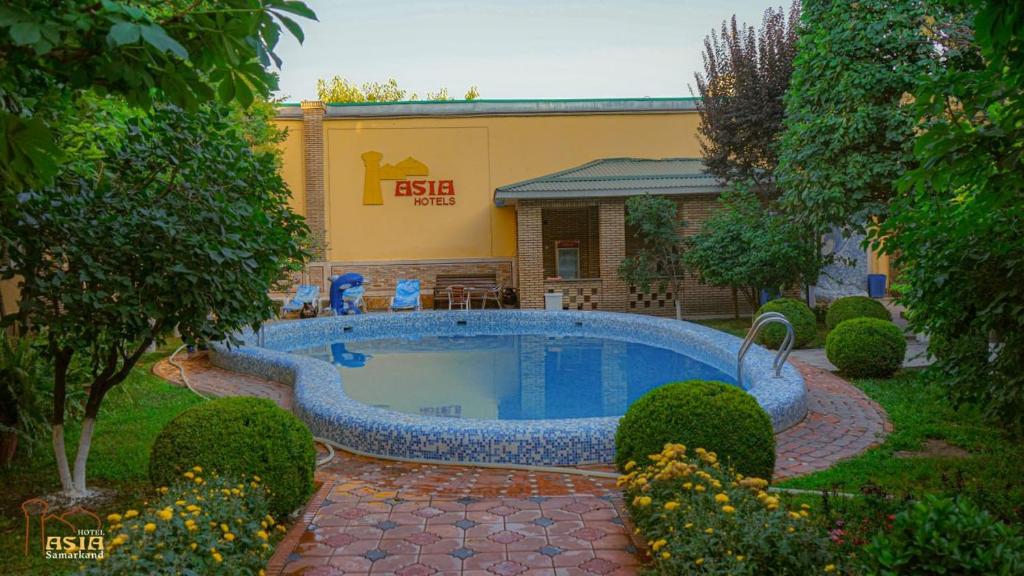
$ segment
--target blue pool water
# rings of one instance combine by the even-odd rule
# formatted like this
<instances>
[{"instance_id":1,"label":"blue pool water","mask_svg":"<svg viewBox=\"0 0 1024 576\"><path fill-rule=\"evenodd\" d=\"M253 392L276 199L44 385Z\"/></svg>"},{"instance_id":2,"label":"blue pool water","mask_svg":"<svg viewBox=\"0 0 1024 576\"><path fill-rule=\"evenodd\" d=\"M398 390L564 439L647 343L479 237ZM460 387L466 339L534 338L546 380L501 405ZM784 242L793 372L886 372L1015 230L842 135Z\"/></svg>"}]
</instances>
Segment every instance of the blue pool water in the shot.
<instances>
[{"instance_id":1,"label":"blue pool water","mask_svg":"<svg viewBox=\"0 0 1024 576\"><path fill-rule=\"evenodd\" d=\"M734 378L694 358L662 348L605 338L521 334L517 335L439 336L336 342L291 352L330 361L340 372L345 394L365 404L417 415L509 420L578 418L622 415L630 404L645 393L666 383L690 379L716 380L734 384Z\"/></svg>"}]
</instances>

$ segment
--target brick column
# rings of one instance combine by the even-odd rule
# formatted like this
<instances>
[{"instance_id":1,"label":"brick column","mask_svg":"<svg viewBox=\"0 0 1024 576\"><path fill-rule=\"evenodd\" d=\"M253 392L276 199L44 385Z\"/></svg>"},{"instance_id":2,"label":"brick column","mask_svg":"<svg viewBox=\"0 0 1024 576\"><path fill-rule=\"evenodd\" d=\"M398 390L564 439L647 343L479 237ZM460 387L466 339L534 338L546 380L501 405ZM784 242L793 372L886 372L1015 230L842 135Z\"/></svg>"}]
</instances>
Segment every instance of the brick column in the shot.
<instances>
[{"instance_id":1,"label":"brick column","mask_svg":"<svg viewBox=\"0 0 1024 576\"><path fill-rule=\"evenodd\" d=\"M516 205L517 227L517 248L519 295L521 308L528 309L536 309L543 308L544 302L544 280L542 234L542 210L540 205L527 201L521 201Z\"/></svg>"},{"instance_id":2,"label":"brick column","mask_svg":"<svg viewBox=\"0 0 1024 576\"><path fill-rule=\"evenodd\" d=\"M326 110L325 104L320 101L301 101L301 107L303 118L303 156L305 176L305 218L315 242L314 260L326 260L326 220L324 139L323 120Z\"/></svg>"},{"instance_id":3,"label":"brick column","mask_svg":"<svg viewBox=\"0 0 1024 576\"><path fill-rule=\"evenodd\" d=\"M628 307L628 285L618 277L618 268L625 257L625 204L623 199L602 200L599 207L600 275L602 282L601 309L608 311L626 312Z\"/></svg>"}]
</instances>

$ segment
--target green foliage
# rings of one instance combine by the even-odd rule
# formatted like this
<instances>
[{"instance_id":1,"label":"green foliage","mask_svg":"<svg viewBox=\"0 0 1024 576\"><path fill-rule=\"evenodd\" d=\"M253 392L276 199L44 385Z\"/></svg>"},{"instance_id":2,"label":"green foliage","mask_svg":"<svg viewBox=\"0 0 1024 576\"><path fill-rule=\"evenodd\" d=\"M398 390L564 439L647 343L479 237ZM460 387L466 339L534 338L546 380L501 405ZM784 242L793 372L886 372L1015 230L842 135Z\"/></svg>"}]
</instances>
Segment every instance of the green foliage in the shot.
<instances>
[{"instance_id":1,"label":"green foliage","mask_svg":"<svg viewBox=\"0 0 1024 576\"><path fill-rule=\"evenodd\" d=\"M271 494L258 476L246 475L221 476L207 473L201 466L188 471L189 477L179 477L171 487L163 487L147 508L109 514L105 528L106 558L101 562L88 562L83 574L87 576L153 574L211 574L252 575L262 571L273 552L272 546L285 529L271 516L268 504Z\"/></svg>"},{"instance_id":2,"label":"green foliage","mask_svg":"<svg viewBox=\"0 0 1024 576\"><path fill-rule=\"evenodd\" d=\"M336 75L328 80L318 78L316 89L319 100L328 103L398 102L403 101L416 101L420 99L418 93L411 93L399 86L398 81L391 77L384 82L368 82L358 85L340 75ZM447 88L443 87L437 91L425 93L425 101L447 101L452 99L449 95ZM464 100L473 100L479 98L479 92L475 86L471 86L464 95Z\"/></svg>"},{"instance_id":3,"label":"green foliage","mask_svg":"<svg viewBox=\"0 0 1024 576\"><path fill-rule=\"evenodd\" d=\"M996 520L966 499L955 499L928 497L896 515L891 531L878 532L865 549L867 560L864 574L885 576L935 574L948 574L986 576L1007 576L1024 573L1024 539L1019 531Z\"/></svg>"},{"instance_id":4,"label":"green foliage","mask_svg":"<svg viewBox=\"0 0 1024 576\"><path fill-rule=\"evenodd\" d=\"M900 302L910 310L910 328L930 336L929 350L936 359L930 376L947 386L956 402L974 402L984 406L988 414L1019 430L1024 429L1024 243L1020 242L1024 212L1024 97L1024 15L1018 3L976 1L967 3L976 11L970 24L974 27L976 45L954 43L946 47L951 65L925 83L917 93L912 113L924 121L914 149L919 167L907 173L891 209L891 216L872 239L876 246L899 257Z\"/></svg>"},{"instance_id":5,"label":"green foliage","mask_svg":"<svg viewBox=\"0 0 1024 576\"><path fill-rule=\"evenodd\" d=\"M693 380L685 382L666 384L649 392L633 403L620 421L616 435L616 465L621 470L631 461L642 464L648 462L648 455L658 454L666 443L683 443L692 447L701 447L716 453L723 463L743 474L771 479L775 461L775 438L770 418L753 397L737 387L718 382Z\"/></svg>"},{"instance_id":6,"label":"green foliage","mask_svg":"<svg viewBox=\"0 0 1024 576\"><path fill-rule=\"evenodd\" d=\"M804 4L792 79L786 95L786 129L782 138L777 179L783 191L783 203L801 223L818 232L834 226L864 226L872 216L884 215L896 181L911 160L912 139L919 115L903 101L922 75L932 69L935 60L927 24L937 3L882 0L862 0L855 2L808 2Z\"/></svg>"},{"instance_id":7,"label":"green foliage","mask_svg":"<svg viewBox=\"0 0 1024 576\"><path fill-rule=\"evenodd\" d=\"M175 328L191 341L221 340L243 327L256 324L273 315L274 307L266 290L283 271L305 257L301 245L307 230L301 218L289 211L289 192L278 171L276 154L260 150L236 109L211 104L191 113L169 105L156 106L149 114L138 114L113 100L102 100L66 116L69 147L87 152L70 161L54 186L26 191L19 195L18 218L4 224L19 240L8 247L9 261L3 263L3 277L23 277L18 322L45 329L47 356L54 364L54 401L58 414L66 396L68 369L79 356L91 370L85 418L95 418L106 392L122 381L150 344L169 336Z\"/></svg>"},{"instance_id":8,"label":"green foliage","mask_svg":"<svg viewBox=\"0 0 1024 576\"><path fill-rule=\"evenodd\" d=\"M685 243L679 229L685 225L677 215L677 205L671 198L645 195L631 197L625 202L625 223L634 230L642 245L638 253L624 259L617 270L620 278L647 293L654 284L662 291L667 287L671 287L677 319L681 319L681 289L685 271L684 255Z\"/></svg>"},{"instance_id":9,"label":"green foliage","mask_svg":"<svg viewBox=\"0 0 1024 576\"><path fill-rule=\"evenodd\" d=\"M795 348L801 348L814 341L817 333L817 322L814 314L804 302L789 298L780 298L770 301L759 308L755 315L755 319L766 312L775 312L783 314L793 327L795 340L793 346ZM762 328L757 341L768 348L779 348L783 342L786 335L786 328L779 324L769 324Z\"/></svg>"},{"instance_id":10,"label":"green foliage","mask_svg":"<svg viewBox=\"0 0 1024 576\"><path fill-rule=\"evenodd\" d=\"M700 231L688 239L685 263L696 271L701 282L712 286L731 287L744 295L752 308L756 308L760 288L789 289L816 279L819 267L815 242L800 227L792 224L789 219L764 208L754 193L743 187L720 195L718 207L704 223Z\"/></svg>"},{"instance_id":11,"label":"green foliage","mask_svg":"<svg viewBox=\"0 0 1024 576\"><path fill-rule=\"evenodd\" d=\"M32 340L28 338L15 338L5 334L0 345L0 432L14 433L25 439L30 446L36 444L45 437L49 430L47 421L50 407L46 393L46 386L49 374L45 360L33 346Z\"/></svg>"},{"instance_id":12,"label":"green foliage","mask_svg":"<svg viewBox=\"0 0 1024 576\"><path fill-rule=\"evenodd\" d=\"M640 466L619 479L619 485L624 486L631 517L648 543L652 559L649 573L666 576L699 575L745 576L821 574L838 571L826 533L817 524L806 506L788 512L778 497L767 493L767 480L742 476L721 467L715 454L698 447L690 457L684 445L667 443L650 466Z\"/></svg>"},{"instance_id":13,"label":"green foliage","mask_svg":"<svg viewBox=\"0 0 1024 576\"><path fill-rule=\"evenodd\" d=\"M892 321L891 313L883 304L871 298L863 296L849 296L837 299L828 308L825 318L825 323L829 329L833 329L845 320L864 317L876 318L887 321Z\"/></svg>"},{"instance_id":14,"label":"green foliage","mask_svg":"<svg viewBox=\"0 0 1024 576\"><path fill-rule=\"evenodd\" d=\"M735 15L728 23L723 22L720 34L713 32L705 39L703 52L704 72L696 74L701 122L698 129L703 159L710 173L725 182L749 182L765 206L777 196L774 184L774 174L778 161L778 138L783 126L784 108L783 97L790 81L796 49L796 32L800 11L800 2L793 2L788 15L781 9L767 8L761 26L757 31L751 26L738 26Z\"/></svg>"},{"instance_id":15,"label":"green foliage","mask_svg":"<svg viewBox=\"0 0 1024 576\"><path fill-rule=\"evenodd\" d=\"M277 85L277 77L268 67L281 62L274 52L283 27L302 41L302 31L293 17L316 18L312 11L301 2L289 0L224 0L214 3L185 0L103 1L71 0L55 4L41 0L9 0L0 9L0 46L5 72L0 82L4 105L0 111L0 178L6 191L50 184L62 160L51 129L62 119L58 113L63 102L81 89L123 96L130 105L147 108L161 98L191 111L213 98L248 106L257 97L266 97Z\"/></svg>"},{"instance_id":16,"label":"green foliage","mask_svg":"<svg viewBox=\"0 0 1024 576\"><path fill-rule=\"evenodd\" d=\"M856 493L869 492L899 498L920 498L927 494L966 497L1007 523L1024 523L1024 445L1017 436L1007 435L1004 428L984 415L978 407L969 405L954 408L944 386L930 381L917 370L903 370L890 379L858 379L851 382L885 410L893 428L880 446L819 472L782 481L786 487L816 490L837 490ZM940 451L928 450L936 442L965 450L961 457L951 457ZM917 453L917 457L899 457L907 452Z\"/></svg>"},{"instance_id":17,"label":"green foliage","mask_svg":"<svg viewBox=\"0 0 1024 576\"><path fill-rule=\"evenodd\" d=\"M301 421L269 400L245 397L217 399L186 410L167 425L154 442L149 464L150 478L154 486L167 486L197 465L208 471L224 475L254 474L260 477L270 490L269 503L272 513L283 516L303 505L312 494L315 457L312 435Z\"/></svg>"},{"instance_id":18,"label":"green foliage","mask_svg":"<svg viewBox=\"0 0 1024 576\"><path fill-rule=\"evenodd\" d=\"M826 356L844 374L853 377L881 377L890 376L901 368L906 352L907 344L905 336L899 328L890 321L866 317L847 320L841 323L829 333L826 339Z\"/></svg>"}]
</instances>

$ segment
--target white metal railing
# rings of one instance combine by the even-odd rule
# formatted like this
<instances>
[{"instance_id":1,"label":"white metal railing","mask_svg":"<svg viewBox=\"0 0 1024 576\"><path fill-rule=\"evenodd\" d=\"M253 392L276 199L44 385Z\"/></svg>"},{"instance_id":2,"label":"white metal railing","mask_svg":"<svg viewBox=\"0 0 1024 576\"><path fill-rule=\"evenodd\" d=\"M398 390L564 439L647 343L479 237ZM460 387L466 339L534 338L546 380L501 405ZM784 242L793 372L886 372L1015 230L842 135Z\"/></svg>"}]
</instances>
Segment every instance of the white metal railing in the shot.
<instances>
[{"instance_id":1,"label":"white metal railing","mask_svg":"<svg viewBox=\"0 0 1024 576\"><path fill-rule=\"evenodd\" d=\"M737 356L737 384L742 386L742 361L760 330L768 324L777 323L784 325L787 332L773 363L774 374L776 378L781 377L781 371L793 347L795 339L795 333L792 325L781 313L773 312L766 312L758 317L753 323L744 339Z\"/></svg>"}]
</instances>

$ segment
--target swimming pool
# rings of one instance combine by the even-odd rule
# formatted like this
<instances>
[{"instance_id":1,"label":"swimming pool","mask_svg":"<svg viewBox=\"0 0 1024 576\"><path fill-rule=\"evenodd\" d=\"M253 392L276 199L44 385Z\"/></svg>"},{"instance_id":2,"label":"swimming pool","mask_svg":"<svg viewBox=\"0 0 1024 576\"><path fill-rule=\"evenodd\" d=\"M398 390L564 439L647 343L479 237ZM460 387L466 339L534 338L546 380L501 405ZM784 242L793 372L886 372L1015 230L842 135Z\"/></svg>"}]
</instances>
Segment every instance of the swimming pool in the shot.
<instances>
[{"instance_id":1,"label":"swimming pool","mask_svg":"<svg viewBox=\"0 0 1024 576\"><path fill-rule=\"evenodd\" d=\"M517 420L623 416L628 405L649 391L665 383L693 379L716 380L735 384L734 377L686 354L649 345L608 338L538 334L473 335L469 336L423 336L347 341L343 340L289 351L329 362L339 371L345 394L354 400L372 406L418 415L484 419Z\"/></svg>"},{"instance_id":2,"label":"swimming pool","mask_svg":"<svg viewBox=\"0 0 1024 576\"><path fill-rule=\"evenodd\" d=\"M572 465L612 461L616 423L631 401L660 384L693 378L736 382L736 356L740 339L696 324L629 314L506 310L382 314L280 322L267 326L262 337L244 333L242 347L215 347L212 359L219 366L270 378L293 385L295 410L315 434L360 452L393 457L445 461L543 465ZM799 373L788 364L778 379L772 373L773 352L754 346L743 361L743 380L746 390L766 409L777 432L799 422L806 413L805 387Z\"/></svg>"}]
</instances>

